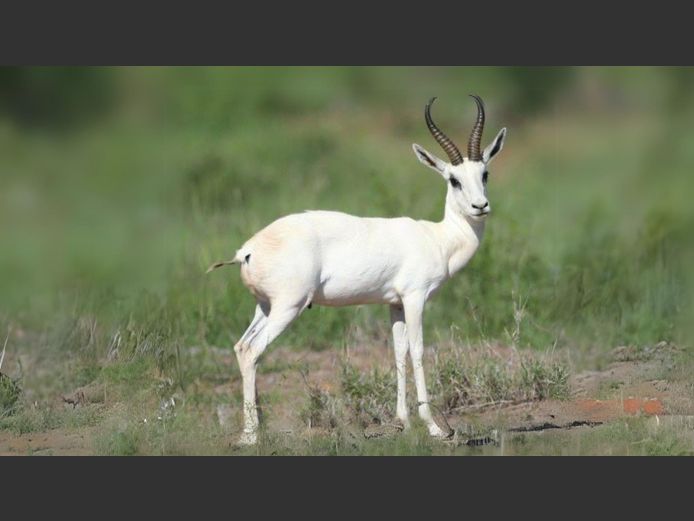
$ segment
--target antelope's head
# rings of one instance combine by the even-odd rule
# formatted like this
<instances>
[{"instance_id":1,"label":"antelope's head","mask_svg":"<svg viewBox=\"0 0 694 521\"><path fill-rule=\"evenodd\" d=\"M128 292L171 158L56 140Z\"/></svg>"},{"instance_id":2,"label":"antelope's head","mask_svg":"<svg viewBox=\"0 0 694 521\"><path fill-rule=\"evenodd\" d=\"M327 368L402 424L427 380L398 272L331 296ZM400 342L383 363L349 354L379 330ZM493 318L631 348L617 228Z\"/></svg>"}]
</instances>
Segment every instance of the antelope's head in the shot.
<instances>
[{"instance_id":1,"label":"antelope's head","mask_svg":"<svg viewBox=\"0 0 694 521\"><path fill-rule=\"evenodd\" d=\"M425 119L430 132L446 153L450 161L449 163L433 155L417 144L413 144L414 151L420 162L438 172L448 182L448 191L447 200L453 201L457 212L475 220L482 220L488 215L491 209L487 196L488 165L503 147L506 134L506 128L502 128L491 143L481 153L480 146L485 120L484 104L478 96L470 95L476 102L478 111L477 119L470 136L468 143L467 157L463 157L455 144L435 124L430 114L431 106L436 98L432 98L425 108Z\"/></svg>"}]
</instances>

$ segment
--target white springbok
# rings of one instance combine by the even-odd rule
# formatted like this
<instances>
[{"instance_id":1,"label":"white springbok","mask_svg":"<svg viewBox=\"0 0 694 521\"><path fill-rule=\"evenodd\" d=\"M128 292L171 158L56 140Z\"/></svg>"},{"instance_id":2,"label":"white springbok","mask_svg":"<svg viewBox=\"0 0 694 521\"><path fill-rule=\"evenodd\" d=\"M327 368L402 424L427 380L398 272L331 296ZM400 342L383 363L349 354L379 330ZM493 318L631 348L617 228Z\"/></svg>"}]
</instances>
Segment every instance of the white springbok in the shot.
<instances>
[{"instance_id":1,"label":"white springbok","mask_svg":"<svg viewBox=\"0 0 694 521\"><path fill-rule=\"evenodd\" d=\"M433 122L430 111L434 98L425 106L425 119L431 134L448 155L450 163L440 159L416 144L412 146L419 161L440 174L447 183L444 219L440 223L406 218L363 218L332 211L309 211L280 218L257 233L240 248L233 259L212 265L207 272L226 264L240 264L241 278L257 301L254 319L234 348L243 378L244 428L240 443L252 444L256 442L258 425L255 376L258 359L272 341L310 305L341 306L367 304L389 304L397 374L396 414L406 428L409 424L406 397L406 356L409 349L413 367L419 414L432 436L445 437L451 434L442 430L432 417L422 361L423 353L422 317L425 304L444 282L468 263L480 244L490 207L486 193L488 173L487 166L503 146L507 130L503 128L481 153L480 144L485 118L483 102L478 96L472 96L477 103L478 115L468 142L468 157L463 157L456 146Z\"/></svg>"}]
</instances>

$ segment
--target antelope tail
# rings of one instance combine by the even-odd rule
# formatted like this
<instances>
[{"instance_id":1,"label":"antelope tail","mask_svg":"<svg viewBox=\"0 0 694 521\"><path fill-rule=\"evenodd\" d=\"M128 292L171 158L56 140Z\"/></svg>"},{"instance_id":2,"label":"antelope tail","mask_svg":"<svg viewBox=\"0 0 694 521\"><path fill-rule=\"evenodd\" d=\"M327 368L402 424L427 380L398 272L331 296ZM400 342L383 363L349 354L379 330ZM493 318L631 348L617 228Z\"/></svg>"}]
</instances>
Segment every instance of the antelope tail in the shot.
<instances>
[{"instance_id":1,"label":"antelope tail","mask_svg":"<svg viewBox=\"0 0 694 521\"><path fill-rule=\"evenodd\" d=\"M209 273L215 269L219 268L223 266L228 265L238 264L241 262L240 261L236 259L231 259L233 260L221 261L217 262L211 265L206 271L206 273Z\"/></svg>"},{"instance_id":2,"label":"antelope tail","mask_svg":"<svg viewBox=\"0 0 694 521\"><path fill-rule=\"evenodd\" d=\"M235 255L233 259L224 261L220 261L213 264L207 269L206 273L209 273L215 269L226 265L241 264L244 262L248 262L250 258L250 254L247 250L244 251L245 257L241 250L238 250Z\"/></svg>"}]
</instances>

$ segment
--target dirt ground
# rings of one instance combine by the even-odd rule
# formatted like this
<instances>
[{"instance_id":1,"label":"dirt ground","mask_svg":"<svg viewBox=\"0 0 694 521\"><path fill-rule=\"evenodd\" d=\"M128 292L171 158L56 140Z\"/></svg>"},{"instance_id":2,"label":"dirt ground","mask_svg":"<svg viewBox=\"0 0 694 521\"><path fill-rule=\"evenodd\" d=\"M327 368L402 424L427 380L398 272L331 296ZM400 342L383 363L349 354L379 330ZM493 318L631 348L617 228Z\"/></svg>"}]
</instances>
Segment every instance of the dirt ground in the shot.
<instances>
[{"instance_id":1,"label":"dirt ground","mask_svg":"<svg viewBox=\"0 0 694 521\"><path fill-rule=\"evenodd\" d=\"M61 428L44 432L26 434L17 436L7 432L0 432L0 456L11 455L88 455L92 453L91 434L94 428L84 429L80 432L67 432Z\"/></svg>"},{"instance_id":2,"label":"dirt ground","mask_svg":"<svg viewBox=\"0 0 694 521\"><path fill-rule=\"evenodd\" d=\"M694 415L694 396L690 396L687 382L667 380L662 377L673 369L671 346L664 343L655 347L653 352L641 359L628 348L619 348L613 352L614 361L601 371L586 371L573 375L570 379L571 396L569 400L547 400L518 403L497 403L463 408L445 419L454 430L471 421L484 425L503 425L511 432L543 430L601 424L636 415L656 416L683 416ZM290 367L303 364L308 366L310 383L328 392L334 392L339 384L336 375L339 370L340 354L334 351L302 353L273 353L267 362L277 363L281 360ZM258 380L259 394L274 392L280 386L284 398L289 401L293 392L304 392L303 378L298 370L260 375ZM349 362L366 372L376 366L387 370L392 363L390 350L383 348L356 348L349 352ZM284 407L274 408L271 423L280 430L289 428L292 422L291 413ZM413 392L412 382L408 380L408 394Z\"/></svg>"},{"instance_id":3,"label":"dirt ground","mask_svg":"<svg viewBox=\"0 0 694 521\"><path fill-rule=\"evenodd\" d=\"M651 417L655 425L680 423L690 430L694 429L694 397L691 392L691 384L682 379L665 377L673 373L674 363L670 345L658 344L646 357L627 348L619 348L613 352L613 362L600 371L585 371L573 375L570 380L571 397L566 400L547 400L519 403L491 403L462 408L436 421L448 424L457 434L470 433L473 425L476 433L490 427L506 436L522 433L542 433L549 436L564 432L608 425L630 417ZM327 392L334 393L338 390L340 364L345 354L337 351L306 352L302 353L276 349L265 358L258 375L258 390L268 430L293 435L304 435L307 428L300 418L297 405L305 402L307 385L316 386ZM0 455L86 455L94 452L93 437L99 426L76 429L57 429L20 435L0 430ZM384 347L351 349L347 355L352 365L367 371L375 367L386 369L392 367L391 352ZM238 414L218 407L217 415L220 422L231 422ZM365 436L394 435L378 426L365 430ZM233 355L223 351L218 359L225 364L234 364ZM217 386L214 392L225 393L240 382ZM486 437L471 441L482 445L495 440ZM408 392L413 393L412 383L408 381Z\"/></svg>"}]
</instances>

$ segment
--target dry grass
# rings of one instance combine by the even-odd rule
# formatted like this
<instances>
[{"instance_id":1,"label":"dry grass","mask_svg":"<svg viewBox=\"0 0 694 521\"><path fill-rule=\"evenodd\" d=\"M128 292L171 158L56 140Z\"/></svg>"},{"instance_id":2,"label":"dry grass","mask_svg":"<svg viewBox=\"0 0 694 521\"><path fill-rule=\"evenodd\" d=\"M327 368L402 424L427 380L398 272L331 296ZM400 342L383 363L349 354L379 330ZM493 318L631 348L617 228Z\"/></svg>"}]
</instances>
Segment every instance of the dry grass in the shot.
<instances>
[{"instance_id":1,"label":"dry grass","mask_svg":"<svg viewBox=\"0 0 694 521\"><path fill-rule=\"evenodd\" d=\"M548 355L540 355L529 352L520 352L514 348L496 349L483 346L467 348L450 346L437 353L434 367L430 373L430 379L434 396L440 401L442 410L448 412L475 406L491 405L507 402L517 402L539 400L550 398L561 399L567 398L569 394L568 376L569 372L567 366Z\"/></svg>"}]
</instances>

